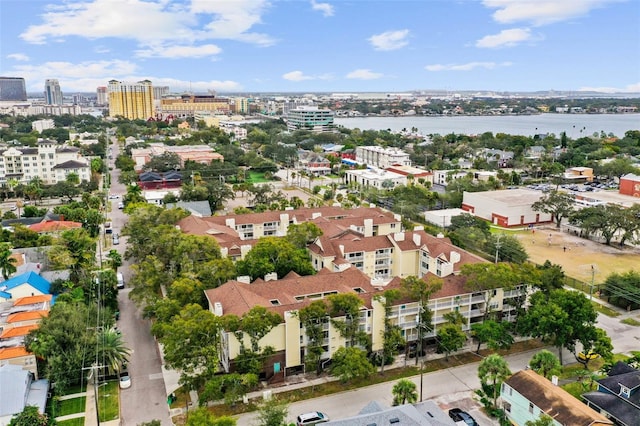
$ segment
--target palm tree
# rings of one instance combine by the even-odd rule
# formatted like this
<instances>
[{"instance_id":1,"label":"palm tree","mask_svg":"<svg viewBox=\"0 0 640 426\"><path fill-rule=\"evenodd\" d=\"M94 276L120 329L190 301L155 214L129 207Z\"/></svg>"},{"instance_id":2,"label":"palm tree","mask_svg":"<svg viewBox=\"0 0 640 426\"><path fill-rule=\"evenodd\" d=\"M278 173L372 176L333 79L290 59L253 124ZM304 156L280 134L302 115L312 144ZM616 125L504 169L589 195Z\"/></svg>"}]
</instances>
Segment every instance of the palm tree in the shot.
<instances>
[{"instance_id":1,"label":"palm tree","mask_svg":"<svg viewBox=\"0 0 640 426\"><path fill-rule=\"evenodd\" d=\"M9 276L16 272L17 269L15 265L17 262L16 258L11 257L12 253L10 243L0 243L0 269L2 273L4 280L8 280Z\"/></svg>"},{"instance_id":2,"label":"palm tree","mask_svg":"<svg viewBox=\"0 0 640 426\"><path fill-rule=\"evenodd\" d=\"M407 379L401 379L392 387L393 403L394 406L401 405L408 403L414 404L413 403L417 402L418 396L417 391L417 387L415 383Z\"/></svg>"},{"instance_id":3,"label":"palm tree","mask_svg":"<svg viewBox=\"0 0 640 426\"><path fill-rule=\"evenodd\" d=\"M492 354L485 358L480 364L478 368L478 377L480 378L482 389L486 396L492 399L493 406L497 408L497 401L503 381L512 374L505 359L497 354Z\"/></svg>"},{"instance_id":4,"label":"palm tree","mask_svg":"<svg viewBox=\"0 0 640 426\"><path fill-rule=\"evenodd\" d=\"M557 372L561 369L560 360L551 352L547 350L541 350L534 355L531 359L529 363L529 367L537 373L549 379L552 377L549 377Z\"/></svg>"},{"instance_id":5,"label":"palm tree","mask_svg":"<svg viewBox=\"0 0 640 426\"><path fill-rule=\"evenodd\" d=\"M110 250L106 257L108 258L111 266L113 270L117 272L118 267L122 265L122 257L118 251L114 249Z\"/></svg>"},{"instance_id":6,"label":"palm tree","mask_svg":"<svg viewBox=\"0 0 640 426\"><path fill-rule=\"evenodd\" d=\"M127 362L131 351L125 345L121 335L116 329L109 329L107 330L103 330L99 337L99 351L98 355L102 363L108 370L109 374L113 374L119 372L123 364Z\"/></svg>"}]
</instances>

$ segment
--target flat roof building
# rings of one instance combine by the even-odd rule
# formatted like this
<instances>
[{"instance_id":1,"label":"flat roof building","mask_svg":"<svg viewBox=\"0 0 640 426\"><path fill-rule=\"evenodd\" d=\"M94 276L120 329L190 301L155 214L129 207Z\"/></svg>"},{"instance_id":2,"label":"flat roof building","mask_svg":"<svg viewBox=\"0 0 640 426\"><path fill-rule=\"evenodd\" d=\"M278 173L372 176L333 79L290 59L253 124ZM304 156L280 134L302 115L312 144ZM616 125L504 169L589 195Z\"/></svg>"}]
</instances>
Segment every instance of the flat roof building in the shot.
<instances>
[{"instance_id":1,"label":"flat roof building","mask_svg":"<svg viewBox=\"0 0 640 426\"><path fill-rule=\"evenodd\" d=\"M147 120L154 117L154 104L153 89L151 81L146 80L135 83L128 83L115 80L111 80L108 84L109 117L116 117L120 116L132 120L138 119Z\"/></svg>"},{"instance_id":2,"label":"flat roof building","mask_svg":"<svg viewBox=\"0 0 640 426\"><path fill-rule=\"evenodd\" d=\"M334 131L334 112L328 109L321 109L316 106L298 106L287 113L285 120L290 131L301 130L309 130L317 133Z\"/></svg>"},{"instance_id":3,"label":"flat roof building","mask_svg":"<svg viewBox=\"0 0 640 426\"><path fill-rule=\"evenodd\" d=\"M0 77L0 101L9 101L26 102L27 98L26 87L24 78L16 77Z\"/></svg>"}]
</instances>

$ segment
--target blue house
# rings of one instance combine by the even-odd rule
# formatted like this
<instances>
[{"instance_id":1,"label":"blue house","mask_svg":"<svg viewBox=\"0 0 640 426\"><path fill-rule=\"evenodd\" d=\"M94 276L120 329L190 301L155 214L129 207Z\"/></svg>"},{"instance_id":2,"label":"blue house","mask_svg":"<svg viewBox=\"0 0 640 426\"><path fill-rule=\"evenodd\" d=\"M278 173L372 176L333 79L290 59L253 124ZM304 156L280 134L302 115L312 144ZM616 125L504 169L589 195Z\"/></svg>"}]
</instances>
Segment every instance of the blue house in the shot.
<instances>
[{"instance_id":1,"label":"blue house","mask_svg":"<svg viewBox=\"0 0 640 426\"><path fill-rule=\"evenodd\" d=\"M545 415L552 418L554 426L602 426L614 424L611 420L586 405L558 386L532 370L523 370L514 374L503 383L500 394L504 411L511 424L518 426L523 426L529 421L537 420Z\"/></svg>"},{"instance_id":2,"label":"blue house","mask_svg":"<svg viewBox=\"0 0 640 426\"><path fill-rule=\"evenodd\" d=\"M50 294L50 282L43 278L38 274L34 272L27 272L0 283L0 302L12 299L16 299L24 297Z\"/></svg>"},{"instance_id":3,"label":"blue house","mask_svg":"<svg viewBox=\"0 0 640 426\"><path fill-rule=\"evenodd\" d=\"M640 426L640 370L634 368L623 362L618 362L611 369L606 378L598 380L598 387L596 391L586 393L582 395L587 404L595 410L614 420L616 424L624 426Z\"/></svg>"}]
</instances>

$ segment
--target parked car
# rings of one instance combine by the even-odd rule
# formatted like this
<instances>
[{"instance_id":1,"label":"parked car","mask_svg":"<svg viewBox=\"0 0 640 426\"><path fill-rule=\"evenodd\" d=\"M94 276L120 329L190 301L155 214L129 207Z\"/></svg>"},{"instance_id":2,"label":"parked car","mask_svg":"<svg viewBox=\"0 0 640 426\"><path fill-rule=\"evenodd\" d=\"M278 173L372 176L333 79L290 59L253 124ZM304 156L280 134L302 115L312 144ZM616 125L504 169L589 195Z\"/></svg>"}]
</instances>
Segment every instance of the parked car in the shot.
<instances>
[{"instance_id":1,"label":"parked car","mask_svg":"<svg viewBox=\"0 0 640 426\"><path fill-rule=\"evenodd\" d=\"M462 424L469 426L480 426L471 415L464 411L458 408L453 408L448 411L449 416L454 422Z\"/></svg>"},{"instance_id":2,"label":"parked car","mask_svg":"<svg viewBox=\"0 0 640 426\"><path fill-rule=\"evenodd\" d=\"M330 421L329 417L324 413L317 411L301 414L296 418L296 425L299 426L314 425L322 423L325 423Z\"/></svg>"},{"instance_id":3,"label":"parked car","mask_svg":"<svg viewBox=\"0 0 640 426\"><path fill-rule=\"evenodd\" d=\"M124 209L124 204L123 202L119 202L118 205L118 209Z\"/></svg>"},{"instance_id":4,"label":"parked car","mask_svg":"<svg viewBox=\"0 0 640 426\"><path fill-rule=\"evenodd\" d=\"M111 194L110 196L109 194L109 199L118 199L120 196L117 194Z\"/></svg>"},{"instance_id":5,"label":"parked car","mask_svg":"<svg viewBox=\"0 0 640 426\"><path fill-rule=\"evenodd\" d=\"M112 241L113 245L118 245L119 243L119 236L116 232L114 235L113 233Z\"/></svg>"},{"instance_id":6,"label":"parked car","mask_svg":"<svg viewBox=\"0 0 640 426\"><path fill-rule=\"evenodd\" d=\"M131 387L131 378L128 372L124 372L120 374L119 385L121 389L126 389Z\"/></svg>"},{"instance_id":7,"label":"parked car","mask_svg":"<svg viewBox=\"0 0 640 426\"><path fill-rule=\"evenodd\" d=\"M125 284L123 276L123 274L119 272L117 274L117 288L119 289L123 289L125 288Z\"/></svg>"}]
</instances>

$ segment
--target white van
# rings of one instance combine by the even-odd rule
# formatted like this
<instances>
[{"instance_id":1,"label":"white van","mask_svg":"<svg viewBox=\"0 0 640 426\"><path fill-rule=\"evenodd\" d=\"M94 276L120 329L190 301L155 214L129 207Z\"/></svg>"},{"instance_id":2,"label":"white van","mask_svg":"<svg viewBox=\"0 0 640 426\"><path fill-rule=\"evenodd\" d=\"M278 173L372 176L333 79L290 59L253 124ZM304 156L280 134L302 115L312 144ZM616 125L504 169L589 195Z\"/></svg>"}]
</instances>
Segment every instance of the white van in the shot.
<instances>
[{"instance_id":1,"label":"white van","mask_svg":"<svg viewBox=\"0 0 640 426\"><path fill-rule=\"evenodd\" d=\"M124 279L122 273L118 272L117 275L117 288L120 289L124 289L125 287Z\"/></svg>"}]
</instances>

